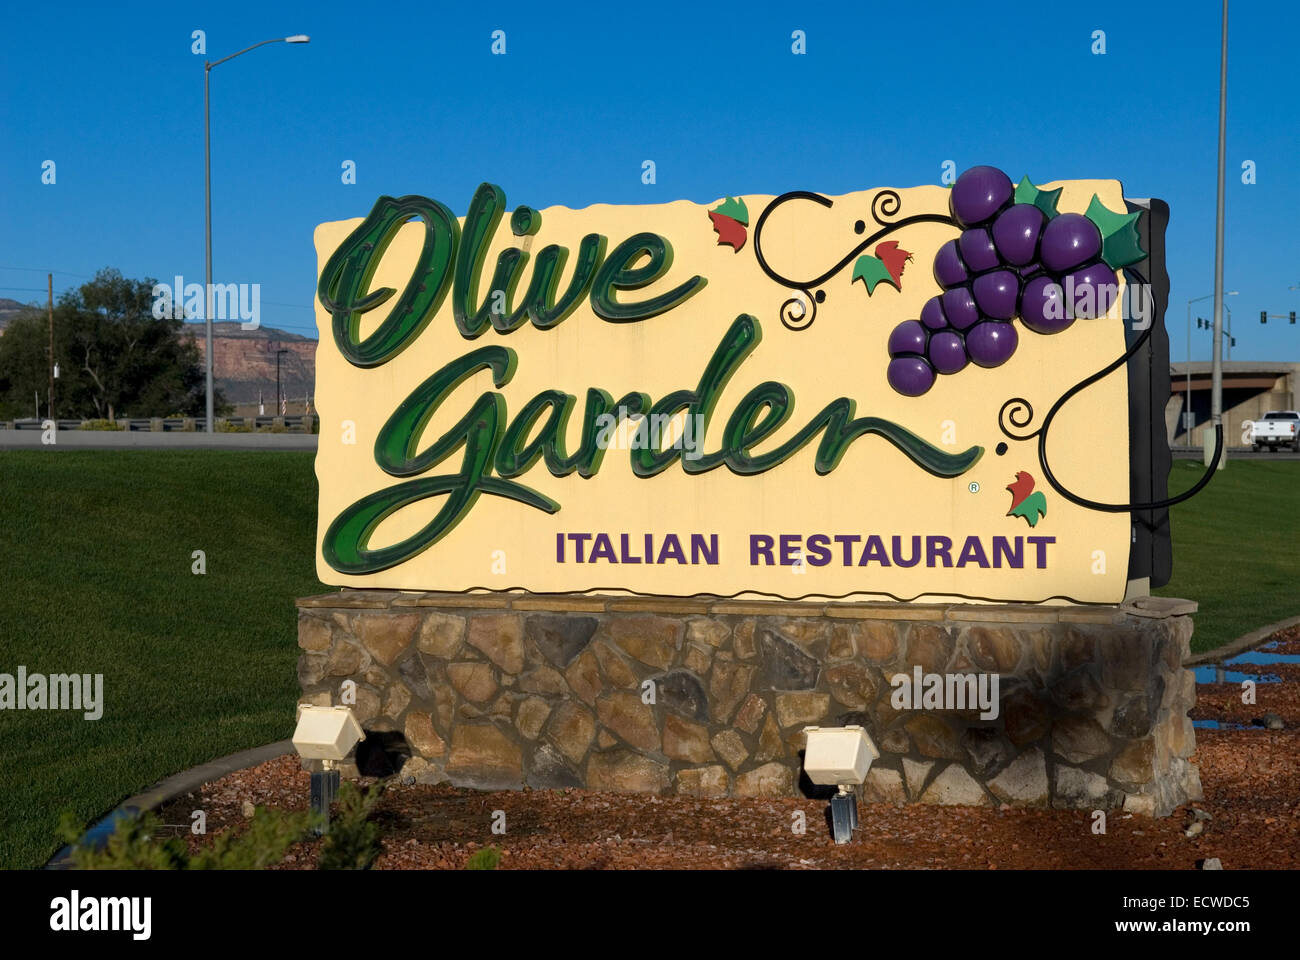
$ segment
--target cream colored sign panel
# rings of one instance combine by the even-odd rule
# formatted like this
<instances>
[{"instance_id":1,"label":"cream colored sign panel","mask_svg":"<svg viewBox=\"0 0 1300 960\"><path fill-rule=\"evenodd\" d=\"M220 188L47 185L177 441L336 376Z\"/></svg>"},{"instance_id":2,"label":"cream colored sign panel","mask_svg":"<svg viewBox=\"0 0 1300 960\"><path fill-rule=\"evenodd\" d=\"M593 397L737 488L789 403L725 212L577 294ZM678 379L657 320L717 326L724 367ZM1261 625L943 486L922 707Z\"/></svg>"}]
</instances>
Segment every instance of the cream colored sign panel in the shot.
<instances>
[{"instance_id":1,"label":"cream colored sign panel","mask_svg":"<svg viewBox=\"0 0 1300 960\"><path fill-rule=\"evenodd\" d=\"M1095 512L1060 497L1045 478L1033 430L1063 393L1125 352L1122 271L1109 269L1124 238L1122 187L1116 181L1021 182L1008 197L1000 179L986 172L980 182L845 194L725 197L712 204L515 208L490 184L478 190L464 218L425 198L383 198L367 219L324 223L314 233L321 274L316 402L320 416L318 574L327 584L416 590L626 591L662 595L1118 602L1124 594L1130 537L1128 514ZM1122 373L1101 379L1056 413L1047 447L1051 471L1067 488L1110 503L1128 499L1128 390Z\"/></svg>"}]
</instances>

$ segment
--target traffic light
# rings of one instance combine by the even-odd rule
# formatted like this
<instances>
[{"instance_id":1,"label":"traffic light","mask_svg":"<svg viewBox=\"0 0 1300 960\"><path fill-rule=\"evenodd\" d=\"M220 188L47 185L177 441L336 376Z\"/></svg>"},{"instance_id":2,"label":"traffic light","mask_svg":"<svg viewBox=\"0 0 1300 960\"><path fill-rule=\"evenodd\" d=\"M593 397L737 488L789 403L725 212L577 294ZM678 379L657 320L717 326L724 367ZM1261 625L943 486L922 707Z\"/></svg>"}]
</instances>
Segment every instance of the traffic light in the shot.
<instances>
[{"instance_id":1,"label":"traffic light","mask_svg":"<svg viewBox=\"0 0 1300 960\"><path fill-rule=\"evenodd\" d=\"M1290 315L1290 324L1293 325L1296 323L1296 312L1291 310Z\"/></svg>"},{"instance_id":2,"label":"traffic light","mask_svg":"<svg viewBox=\"0 0 1300 960\"><path fill-rule=\"evenodd\" d=\"M1260 320L1261 324L1265 324L1267 320L1267 311L1261 311L1260 316Z\"/></svg>"},{"instance_id":3,"label":"traffic light","mask_svg":"<svg viewBox=\"0 0 1300 960\"><path fill-rule=\"evenodd\" d=\"M1234 348L1236 344L1235 337L1231 337L1233 338L1230 338L1230 346Z\"/></svg>"}]
</instances>

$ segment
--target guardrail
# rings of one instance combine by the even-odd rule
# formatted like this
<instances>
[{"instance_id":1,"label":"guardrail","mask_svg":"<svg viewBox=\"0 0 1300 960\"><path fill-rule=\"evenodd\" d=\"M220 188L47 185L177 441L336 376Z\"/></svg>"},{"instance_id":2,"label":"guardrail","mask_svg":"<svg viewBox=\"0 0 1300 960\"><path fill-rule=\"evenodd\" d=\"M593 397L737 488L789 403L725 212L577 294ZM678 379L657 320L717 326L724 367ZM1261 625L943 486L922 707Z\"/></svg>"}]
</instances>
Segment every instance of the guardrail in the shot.
<instances>
[{"instance_id":1,"label":"guardrail","mask_svg":"<svg viewBox=\"0 0 1300 960\"><path fill-rule=\"evenodd\" d=\"M104 421L61 419L56 422L57 430L168 432L206 432L206 417L190 418L118 418L111 428L103 426ZM280 416L263 415L244 417L215 418L215 432L279 432L308 434L317 432L318 420L314 414ZM0 421L0 430L43 430L49 421L44 419L24 418L11 421Z\"/></svg>"}]
</instances>

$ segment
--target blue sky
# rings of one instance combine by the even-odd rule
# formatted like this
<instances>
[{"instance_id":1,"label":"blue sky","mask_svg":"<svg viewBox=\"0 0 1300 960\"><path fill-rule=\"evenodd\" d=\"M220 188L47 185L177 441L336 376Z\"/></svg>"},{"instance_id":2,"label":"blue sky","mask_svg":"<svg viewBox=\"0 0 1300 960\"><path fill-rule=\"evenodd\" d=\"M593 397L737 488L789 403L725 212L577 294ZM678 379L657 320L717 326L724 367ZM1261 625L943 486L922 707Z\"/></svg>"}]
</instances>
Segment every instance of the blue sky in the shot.
<instances>
[{"instance_id":1,"label":"blue sky","mask_svg":"<svg viewBox=\"0 0 1300 960\"><path fill-rule=\"evenodd\" d=\"M215 280L262 283L262 323L313 336L314 228L319 222L364 215L380 193L431 195L463 214L475 185L486 178L503 185L512 204L642 203L807 189L828 193L939 182L943 163L998 165L1015 179L1118 178L1130 197L1161 196L1173 208L1168 241L1172 358L1186 354L1186 300L1212 292L1219 58L1219 4L1191 2L1042 4L1017 14L1017 4L735 4L609 3L588 9L562 4L157 3L18 5L7 11L0 41L0 297L42 301L46 270L54 270L56 293L110 264L129 276L203 280L203 56L191 54L191 31L205 30L209 60L269 37L310 33L310 45L270 45L216 68L212 75ZM1237 3L1230 24L1226 281L1237 343L1232 359L1300 359L1300 327L1258 316L1300 310L1300 257L1295 221L1300 210L1300 123L1294 50L1300 15L1291 3ZM1209 359L1209 335L1193 330L1192 358ZM357 185L341 184L342 161L357 163ZM655 160L657 184L641 184L641 162ZM506 56L489 52L495 29L506 31ZM807 54L790 53L794 29L806 31ZM40 183L44 160L58 164L55 185ZM1092 32L1106 33L1106 54L1091 54ZM1257 183L1241 183L1241 164L1255 163ZM1211 316L1208 299L1192 315Z\"/></svg>"}]
</instances>

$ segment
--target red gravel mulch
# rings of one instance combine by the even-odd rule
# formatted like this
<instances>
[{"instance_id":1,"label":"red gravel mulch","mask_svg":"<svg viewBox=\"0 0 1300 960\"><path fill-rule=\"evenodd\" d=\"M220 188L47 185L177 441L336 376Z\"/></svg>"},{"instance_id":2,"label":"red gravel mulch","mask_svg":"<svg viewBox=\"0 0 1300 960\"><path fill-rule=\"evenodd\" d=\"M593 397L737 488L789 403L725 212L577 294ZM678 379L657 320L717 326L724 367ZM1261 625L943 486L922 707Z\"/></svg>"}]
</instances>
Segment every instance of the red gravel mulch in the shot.
<instances>
[{"instance_id":1,"label":"red gravel mulch","mask_svg":"<svg viewBox=\"0 0 1300 960\"><path fill-rule=\"evenodd\" d=\"M604 794L578 790L481 792L444 786L391 785L379 803L377 817L384 829L384 851L373 866L378 869L462 869L473 851L492 844L502 851L500 869L628 869L975 868L1194 869L1203 858L1219 857L1227 869L1298 869L1300 858L1300 731L1242 731L1198 731L1197 754L1206 800L1193 805L1211 815L1200 835L1190 839L1183 832L1195 818L1189 805L1158 821L1111 811L1105 835L1094 835L1089 812L912 805L862 804L861 827L851 844L836 847L827 833L824 801L800 799L714 799ZM243 803L304 809L310 781L296 757L286 756L207 785L163 810L165 823L188 823L189 810L206 810L209 835L244 821ZM281 867L308 869L315 866L314 844L299 844ZM505 811L507 834L494 837L490 827L494 810ZM791 830L795 812L803 810L808 828L801 836Z\"/></svg>"},{"instance_id":2,"label":"red gravel mulch","mask_svg":"<svg viewBox=\"0 0 1300 960\"><path fill-rule=\"evenodd\" d=\"M1090 812L920 805L862 804L861 827L850 844L836 847L825 824L826 802L804 799L715 799L605 794L579 790L482 792L445 786L389 784L374 815L383 828L383 849L375 869L462 869L474 851L492 845L501 850L500 869L814 869L818 868L1129 869L1195 869L1202 859L1219 857L1225 869L1300 869L1300 667L1234 666L1234 671L1280 675L1283 682L1258 684L1256 705L1242 705L1239 684L1200 685L1193 718L1245 724L1269 711L1284 718L1286 730L1197 730L1196 756L1206 798L1158 821L1110 811L1105 835L1093 834ZM245 804L302 810L307 804L309 778L296 757L286 756L228 776L164 807L164 823L188 825L190 810L206 810L209 835L188 838L192 845L210 842L213 835L246 822ZM315 866L316 843L299 844L278 868L309 869ZM1300 627L1278 634L1268 652L1300 653ZM1188 838L1184 830L1197 819L1192 807L1209 814L1198 835ZM506 834L492 835L493 812L505 812ZM791 829L800 810L807 824L802 835Z\"/></svg>"}]
</instances>

